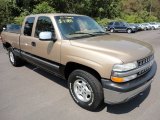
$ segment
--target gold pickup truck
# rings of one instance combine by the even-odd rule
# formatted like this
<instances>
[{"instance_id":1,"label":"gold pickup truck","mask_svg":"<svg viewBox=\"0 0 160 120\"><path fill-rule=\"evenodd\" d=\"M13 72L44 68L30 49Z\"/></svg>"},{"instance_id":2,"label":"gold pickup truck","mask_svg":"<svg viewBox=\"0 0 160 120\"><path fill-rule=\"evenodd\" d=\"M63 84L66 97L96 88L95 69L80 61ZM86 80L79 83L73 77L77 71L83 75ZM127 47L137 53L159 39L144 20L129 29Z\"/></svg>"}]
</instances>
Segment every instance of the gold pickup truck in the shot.
<instances>
[{"instance_id":1,"label":"gold pickup truck","mask_svg":"<svg viewBox=\"0 0 160 120\"><path fill-rule=\"evenodd\" d=\"M74 14L40 14L36 15L31 15L26 17L23 23L20 34L3 31L1 35L3 43L4 48L8 50L10 63L14 66L19 66L26 61L39 67L51 73L55 73L68 81L68 88L72 97L77 104L82 107L89 110L96 110L99 105L103 102L110 104L117 104L125 102L136 96L148 88L150 85L156 72L157 66L154 60L154 53L153 49L151 45L147 43L129 38L112 35L107 33L91 18L87 16Z\"/></svg>"}]
</instances>

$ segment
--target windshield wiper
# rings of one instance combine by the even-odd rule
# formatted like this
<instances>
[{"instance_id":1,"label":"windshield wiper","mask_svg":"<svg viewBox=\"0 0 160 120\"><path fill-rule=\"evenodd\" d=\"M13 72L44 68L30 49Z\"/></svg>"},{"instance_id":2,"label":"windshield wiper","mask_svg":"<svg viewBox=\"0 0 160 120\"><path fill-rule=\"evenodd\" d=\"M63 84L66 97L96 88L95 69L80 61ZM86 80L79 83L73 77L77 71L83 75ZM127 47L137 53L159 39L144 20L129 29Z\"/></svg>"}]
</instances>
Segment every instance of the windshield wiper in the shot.
<instances>
[{"instance_id":1,"label":"windshield wiper","mask_svg":"<svg viewBox=\"0 0 160 120\"><path fill-rule=\"evenodd\" d=\"M98 31L97 32L93 32L93 33L102 34L106 34L108 32Z\"/></svg>"},{"instance_id":2,"label":"windshield wiper","mask_svg":"<svg viewBox=\"0 0 160 120\"><path fill-rule=\"evenodd\" d=\"M86 32L73 32L75 33L71 33L68 35L80 34L87 34L88 35L95 36L95 34Z\"/></svg>"}]
</instances>

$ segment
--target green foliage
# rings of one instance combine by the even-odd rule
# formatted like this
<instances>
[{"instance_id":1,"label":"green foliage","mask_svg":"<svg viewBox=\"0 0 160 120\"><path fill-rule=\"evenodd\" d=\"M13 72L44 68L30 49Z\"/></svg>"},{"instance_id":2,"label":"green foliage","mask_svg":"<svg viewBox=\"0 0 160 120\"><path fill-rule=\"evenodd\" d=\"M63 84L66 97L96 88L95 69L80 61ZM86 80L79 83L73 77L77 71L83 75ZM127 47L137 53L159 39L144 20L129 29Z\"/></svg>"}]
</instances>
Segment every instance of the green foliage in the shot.
<instances>
[{"instance_id":1,"label":"green foliage","mask_svg":"<svg viewBox=\"0 0 160 120\"><path fill-rule=\"evenodd\" d=\"M112 21L113 20L111 20L107 18L102 18L104 19L97 18L96 20L100 25L104 26L108 24L108 23Z\"/></svg>"},{"instance_id":2,"label":"green foliage","mask_svg":"<svg viewBox=\"0 0 160 120\"><path fill-rule=\"evenodd\" d=\"M158 21L160 20L160 0L78 0L27 0L17 0L20 2L16 3L16 0L0 0L0 13L1 17L0 22L0 27L1 29L4 24L15 22L19 24L21 24L25 16L30 14L47 13L61 12L64 13L71 13L82 14L90 16L96 19L100 24L104 25L113 20L123 20L129 22L134 22L139 23L143 22Z\"/></svg>"},{"instance_id":3,"label":"green foliage","mask_svg":"<svg viewBox=\"0 0 160 120\"><path fill-rule=\"evenodd\" d=\"M137 15L125 15L124 20L129 23L140 23L144 22L142 18Z\"/></svg>"},{"instance_id":4,"label":"green foliage","mask_svg":"<svg viewBox=\"0 0 160 120\"><path fill-rule=\"evenodd\" d=\"M149 22L156 21L158 22L158 18L152 15L148 17L148 20Z\"/></svg>"},{"instance_id":5,"label":"green foliage","mask_svg":"<svg viewBox=\"0 0 160 120\"><path fill-rule=\"evenodd\" d=\"M12 23L15 16L18 15L19 15L20 11L20 10L16 5L14 0L0 0L0 4L1 2L0 7L0 16L1 14L0 18L1 16L0 23L0 32L2 29L3 25L5 25L7 23Z\"/></svg>"},{"instance_id":6,"label":"green foliage","mask_svg":"<svg viewBox=\"0 0 160 120\"><path fill-rule=\"evenodd\" d=\"M34 14L45 13L55 13L54 7L53 9L50 5L49 7L49 4L47 2L43 2L35 6L35 8L34 8L32 13Z\"/></svg>"},{"instance_id":7,"label":"green foliage","mask_svg":"<svg viewBox=\"0 0 160 120\"><path fill-rule=\"evenodd\" d=\"M30 13L29 11L25 10L23 10L25 11L21 13L20 16L14 18L14 20L16 24L20 24L21 25L25 17L26 16L30 14L34 14L45 13L54 13L55 12L54 8L50 7L52 6L49 6L47 2L43 2L39 4L35 6L36 7L32 10L34 11Z\"/></svg>"},{"instance_id":8,"label":"green foliage","mask_svg":"<svg viewBox=\"0 0 160 120\"><path fill-rule=\"evenodd\" d=\"M110 19L106 18L100 19L99 17L97 18L96 19L97 23L98 23L103 26L106 26L109 22L116 21L125 21L123 19L119 18Z\"/></svg>"},{"instance_id":9,"label":"green foliage","mask_svg":"<svg viewBox=\"0 0 160 120\"><path fill-rule=\"evenodd\" d=\"M14 18L15 23L21 25L25 17L26 16L30 14L27 10L23 12L20 14L20 16Z\"/></svg>"}]
</instances>

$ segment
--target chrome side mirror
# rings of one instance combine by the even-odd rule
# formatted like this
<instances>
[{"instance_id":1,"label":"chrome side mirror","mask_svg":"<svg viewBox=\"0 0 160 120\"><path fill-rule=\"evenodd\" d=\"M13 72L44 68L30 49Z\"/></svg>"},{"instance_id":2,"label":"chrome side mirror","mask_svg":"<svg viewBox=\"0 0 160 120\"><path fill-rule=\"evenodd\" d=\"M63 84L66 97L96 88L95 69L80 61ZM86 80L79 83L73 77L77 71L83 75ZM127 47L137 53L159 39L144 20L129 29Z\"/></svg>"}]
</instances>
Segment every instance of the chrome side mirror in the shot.
<instances>
[{"instance_id":1,"label":"chrome side mirror","mask_svg":"<svg viewBox=\"0 0 160 120\"><path fill-rule=\"evenodd\" d=\"M39 37L40 40L45 40L43 41L50 40L54 40L55 42L56 39L52 32L46 31L48 32L40 32Z\"/></svg>"}]
</instances>

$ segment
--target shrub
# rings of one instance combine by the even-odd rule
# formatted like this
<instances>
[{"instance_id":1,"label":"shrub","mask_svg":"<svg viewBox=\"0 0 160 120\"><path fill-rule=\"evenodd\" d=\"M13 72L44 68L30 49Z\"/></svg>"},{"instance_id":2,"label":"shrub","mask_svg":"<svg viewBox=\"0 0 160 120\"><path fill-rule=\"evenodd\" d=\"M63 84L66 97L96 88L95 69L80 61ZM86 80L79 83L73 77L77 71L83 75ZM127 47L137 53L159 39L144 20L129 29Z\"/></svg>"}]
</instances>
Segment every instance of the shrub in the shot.
<instances>
[{"instance_id":1,"label":"shrub","mask_svg":"<svg viewBox=\"0 0 160 120\"><path fill-rule=\"evenodd\" d=\"M49 5L47 2L43 2L35 6L35 8L34 8L32 13L34 14L45 13L54 13L55 11L55 9L50 6Z\"/></svg>"}]
</instances>

